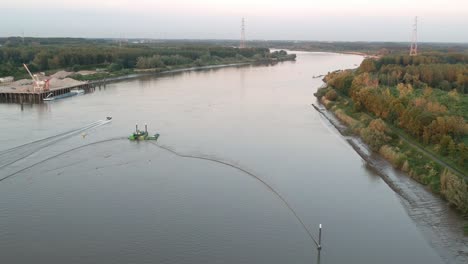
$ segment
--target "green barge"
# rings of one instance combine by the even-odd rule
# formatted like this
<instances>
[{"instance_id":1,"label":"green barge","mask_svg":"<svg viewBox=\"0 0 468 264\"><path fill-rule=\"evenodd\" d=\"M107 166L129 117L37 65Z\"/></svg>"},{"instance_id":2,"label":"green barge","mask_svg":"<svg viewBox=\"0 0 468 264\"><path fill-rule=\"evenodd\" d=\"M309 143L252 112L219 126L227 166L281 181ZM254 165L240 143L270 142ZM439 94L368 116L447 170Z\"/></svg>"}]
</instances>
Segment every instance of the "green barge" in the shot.
<instances>
[{"instance_id":1,"label":"green barge","mask_svg":"<svg viewBox=\"0 0 468 264\"><path fill-rule=\"evenodd\" d=\"M140 131L138 128L138 124L136 124L136 129L134 133L128 137L129 140L134 141L154 140L156 141L159 137L160 135L157 133L152 136L149 135L147 130L147 126L145 123L145 129L144 131Z\"/></svg>"}]
</instances>

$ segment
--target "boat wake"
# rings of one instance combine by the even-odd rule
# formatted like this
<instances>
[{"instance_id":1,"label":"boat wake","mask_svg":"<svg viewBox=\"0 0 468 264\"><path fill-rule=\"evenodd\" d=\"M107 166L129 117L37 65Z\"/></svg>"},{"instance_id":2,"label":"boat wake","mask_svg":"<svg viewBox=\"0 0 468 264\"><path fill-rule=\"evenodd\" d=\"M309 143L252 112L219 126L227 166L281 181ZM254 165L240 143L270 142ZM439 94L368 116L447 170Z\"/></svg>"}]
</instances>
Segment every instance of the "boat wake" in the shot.
<instances>
[{"instance_id":1,"label":"boat wake","mask_svg":"<svg viewBox=\"0 0 468 264\"><path fill-rule=\"evenodd\" d=\"M99 127L112 121L108 119L109 120L99 120L79 128L68 131L52 136L31 142L12 148L6 150L0 151L0 169L15 163L28 157L40 150L72 136L76 135L90 129Z\"/></svg>"},{"instance_id":2,"label":"boat wake","mask_svg":"<svg viewBox=\"0 0 468 264\"><path fill-rule=\"evenodd\" d=\"M154 142L148 142L155 146L182 158L197 159L217 163L221 165L230 167L248 175L258 181L278 197L280 200L288 209L298 221L308 236L318 249L318 263L320 263L320 250L321 248L320 239L317 241L309 229L294 209L278 191L260 177L249 171L235 164L215 158L199 155L183 154L169 147L158 144ZM17 152L26 153L26 155L30 155L36 151L69 136L74 135L87 129L97 127L109 122L110 122L109 118L107 121L98 121L82 128L70 131L51 137L36 141L14 148L6 150L0 152L0 158L2 158L10 153L15 153ZM8 175L0 178L0 182L40 164L72 152L98 144L114 141L124 140L127 138L121 137L117 137L91 143L73 148L54 155L30 165ZM20 156L20 158L9 162L11 164L28 156ZM0 163L0 166L7 166L9 163Z\"/></svg>"}]
</instances>

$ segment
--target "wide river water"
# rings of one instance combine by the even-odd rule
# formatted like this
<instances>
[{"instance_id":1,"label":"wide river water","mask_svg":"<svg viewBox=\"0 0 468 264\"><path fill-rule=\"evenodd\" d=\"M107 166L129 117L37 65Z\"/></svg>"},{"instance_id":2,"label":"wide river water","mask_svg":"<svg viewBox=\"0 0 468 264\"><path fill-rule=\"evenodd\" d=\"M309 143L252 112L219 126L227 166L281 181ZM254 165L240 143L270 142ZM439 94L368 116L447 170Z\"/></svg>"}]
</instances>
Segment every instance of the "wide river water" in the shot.
<instances>
[{"instance_id":1,"label":"wide river water","mask_svg":"<svg viewBox=\"0 0 468 264\"><path fill-rule=\"evenodd\" d=\"M379 176L375 174L332 126L310 106L315 100L313 94L322 83L320 78L311 78L334 70L356 67L362 60L361 56L323 53L298 53L297 62L286 62L271 66L247 66L188 72L157 77L148 77L111 84L92 93L38 105L0 104L0 178L8 177L0 182L0 263L317 263L317 251L315 245L294 214L274 192L252 176L233 167L206 160L182 157L148 142L131 142L125 139L139 123L141 130L146 122L149 132L161 133L158 144L172 149L181 154L206 157L232 164L255 175L272 187L286 200L314 236L318 237L318 225L323 224L321 263L335 264L342 263L378 264L403 263L444 263L409 215L401 199ZM95 123L86 130L77 130L107 116L114 117L111 123ZM8 151L3 150L63 133L71 132Z\"/></svg>"}]
</instances>

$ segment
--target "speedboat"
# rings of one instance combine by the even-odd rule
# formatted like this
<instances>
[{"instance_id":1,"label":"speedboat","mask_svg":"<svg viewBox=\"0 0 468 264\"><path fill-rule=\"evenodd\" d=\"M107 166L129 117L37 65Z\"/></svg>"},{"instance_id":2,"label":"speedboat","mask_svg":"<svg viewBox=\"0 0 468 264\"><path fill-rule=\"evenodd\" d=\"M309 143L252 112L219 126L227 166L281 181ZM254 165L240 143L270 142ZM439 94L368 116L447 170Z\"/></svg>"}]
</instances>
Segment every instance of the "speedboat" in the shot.
<instances>
[{"instance_id":1,"label":"speedboat","mask_svg":"<svg viewBox=\"0 0 468 264\"><path fill-rule=\"evenodd\" d=\"M86 92L82 89L75 89L77 90L72 90L69 92L74 93L77 95L83 94Z\"/></svg>"}]
</instances>

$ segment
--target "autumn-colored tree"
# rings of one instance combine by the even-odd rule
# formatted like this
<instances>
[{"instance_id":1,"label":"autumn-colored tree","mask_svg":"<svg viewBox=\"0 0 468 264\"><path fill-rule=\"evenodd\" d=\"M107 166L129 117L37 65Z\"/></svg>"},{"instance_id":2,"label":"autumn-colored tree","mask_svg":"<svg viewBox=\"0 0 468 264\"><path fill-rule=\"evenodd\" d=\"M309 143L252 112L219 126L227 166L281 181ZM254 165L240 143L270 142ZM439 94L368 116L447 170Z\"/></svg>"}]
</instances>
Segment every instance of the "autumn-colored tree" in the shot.
<instances>
[{"instance_id":1,"label":"autumn-colored tree","mask_svg":"<svg viewBox=\"0 0 468 264\"><path fill-rule=\"evenodd\" d=\"M367 128L362 129L361 134L364 140L374 151L379 151L380 147L387 143L391 140L391 137L386 134L386 131L388 131L388 129L385 123L382 119L375 119L370 122Z\"/></svg>"},{"instance_id":2,"label":"autumn-colored tree","mask_svg":"<svg viewBox=\"0 0 468 264\"><path fill-rule=\"evenodd\" d=\"M450 146L451 141L453 141L451 137L447 135L443 135L441 140L439 144L440 147L439 152L444 156L448 154L449 144Z\"/></svg>"},{"instance_id":3,"label":"autumn-colored tree","mask_svg":"<svg viewBox=\"0 0 468 264\"><path fill-rule=\"evenodd\" d=\"M351 86L354 77L351 71L340 71L333 74L328 78L327 83L329 85L335 88L341 92L347 95Z\"/></svg>"},{"instance_id":4,"label":"autumn-colored tree","mask_svg":"<svg viewBox=\"0 0 468 264\"><path fill-rule=\"evenodd\" d=\"M373 59L371 59L367 58L369 59L364 59L359 68L359 72L374 72L376 69L375 63Z\"/></svg>"},{"instance_id":5,"label":"autumn-colored tree","mask_svg":"<svg viewBox=\"0 0 468 264\"><path fill-rule=\"evenodd\" d=\"M455 55L435 54L412 57L404 55L398 56L385 56L378 60L365 59L356 71L339 72L329 75L337 77L330 81L337 87L347 87L339 91L348 91L344 94L350 96L355 110L365 112L378 118L381 122L386 121L399 127L426 145L435 146L444 155L448 155L452 158L461 159L460 164L465 164L468 160L466 146L459 144L465 140L468 133L468 126L465 120L466 114L466 108L460 104L465 100L463 93L468 93L468 68L466 64L468 60L468 55L461 54ZM367 127L361 130L361 134L374 150L379 148L385 140L385 133L375 125L377 121L372 123Z\"/></svg>"},{"instance_id":6,"label":"autumn-colored tree","mask_svg":"<svg viewBox=\"0 0 468 264\"><path fill-rule=\"evenodd\" d=\"M325 94L325 98L331 101L335 101L338 97L338 95L335 90L331 90L329 91Z\"/></svg>"},{"instance_id":7,"label":"autumn-colored tree","mask_svg":"<svg viewBox=\"0 0 468 264\"><path fill-rule=\"evenodd\" d=\"M405 84L401 83L397 85L397 88L399 92L399 96L402 97L407 97L407 96L412 94L413 92L413 88L411 84Z\"/></svg>"}]
</instances>

